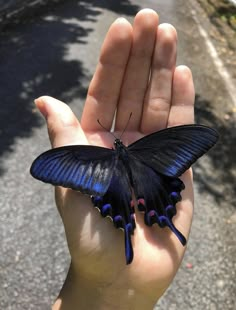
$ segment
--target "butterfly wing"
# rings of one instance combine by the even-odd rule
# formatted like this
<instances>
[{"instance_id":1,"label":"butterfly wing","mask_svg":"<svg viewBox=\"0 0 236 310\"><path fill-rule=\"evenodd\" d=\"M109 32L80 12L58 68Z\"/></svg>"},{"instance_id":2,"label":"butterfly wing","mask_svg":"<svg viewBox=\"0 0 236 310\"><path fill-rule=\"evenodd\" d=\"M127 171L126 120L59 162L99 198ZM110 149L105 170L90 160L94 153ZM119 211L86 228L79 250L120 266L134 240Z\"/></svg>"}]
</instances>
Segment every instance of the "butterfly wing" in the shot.
<instances>
[{"instance_id":1,"label":"butterfly wing","mask_svg":"<svg viewBox=\"0 0 236 310\"><path fill-rule=\"evenodd\" d=\"M218 133L214 130L208 127L200 125L184 125L182 126L171 127L154 133L144 137L130 145L129 144L128 151L131 156L147 165L156 171L167 176L178 177L186 171L194 162L211 148L216 142L218 138Z\"/></svg>"},{"instance_id":2,"label":"butterfly wing","mask_svg":"<svg viewBox=\"0 0 236 310\"><path fill-rule=\"evenodd\" d=\"M106 193L103 197L99 196L95 196L91 199L95 207L99 208L100 212L103 217L108 216L112 218L115 227L124 229L125 241L125 252L127 265L131 263L133 259L133 250L131 240L131 236L135 228L134 212L134 208L132 202L132 194L128 175L126 170L122 162L119 160L115 169L108 189Z\"/></svg>"},{"instance_id":3,"label":"butterfly wing","mask_svg":"<svg viewBox=\"0 0 236 310\"><path fill-rule=\"evenodd\" d=\"M45 182L74 189L93 196L93 204L100 209L102 216L111 216L116 228L123 228L125 232L125 250L127 265L133 261L133 253L131 237L135 228L134 209L132 199L131 183L138 202L138 209L145 212L145 223L150 226L156 223L161 227L168 226L176 235L184 246L186 239L172 223L172 218L176 213L176 204L181 198L180 192L184 187L184 183L177 178L212 146L216 143L218 135L215 131L207 127L196 125L186 125L166 129L147 136L130 145L128 151L129 164L132 174L132 181L126 169L116 150L92 146L67 146L50 150L40 155L33 163L30 171L34 177Z\"/></svg>"},{"instance_id":4,"label":"butterfly wing","mask_svg":"<svg viewBox=\"0 0 236 310\"><path fill-rule=\"evenodd\" d=\"M32 176L44 182L73 189L89 195L105 195L111 181L114 169L117 161L114 150L102 147L82 145L72 145L52 149L43 153L33 161L30 171Z\"/></svg>"},{"instance_id":5,"label":"butterfly wing","mask_svg":"<svg viewBox=\"0 0 236 310\"><path fill-rule=\"evenodd\" d=\"M137 199L137 204L139 211L144 211L144 221L147 226L151 226L156 223L162 228L167 226L172 230L183 245L187 244L186 243L186 239L182 234L175 226L172 221L173 216L176 214L176 203L182 199L180 193L184 188L184 183L179 179L165 176L158 173L156 171L137 160L134 159L130 161L130 165L132 170L132 175L134 183L134 192Z\"/></svg>"}]
</instances>

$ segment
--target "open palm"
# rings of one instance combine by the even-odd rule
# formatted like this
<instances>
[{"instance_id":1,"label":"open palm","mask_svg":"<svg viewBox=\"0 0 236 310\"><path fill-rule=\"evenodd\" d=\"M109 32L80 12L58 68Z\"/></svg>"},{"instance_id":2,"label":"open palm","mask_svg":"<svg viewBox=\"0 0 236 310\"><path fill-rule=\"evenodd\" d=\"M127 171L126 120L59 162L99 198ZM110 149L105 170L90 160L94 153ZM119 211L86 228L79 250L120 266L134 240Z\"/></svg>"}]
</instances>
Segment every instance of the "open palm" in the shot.
<instances>
[{"instance_id":1,"label":"open palm","mask_svg":"<svg viewBox=\"0 0 236 310\"><path fill-rule=\"evenodd\" d=\"M112 148L114 138L96 122L99 118L104 127L110 130L115 116L115 129L117 138L124 128L132 111L132 115L127 129L122 138L123 143L127 145L147 134L164 128L193 122L194 89L190 70L184 66L176 67L176 54L177 36L174 28L167 24L158 25L158 16L154 11L146 9L139 12L136 16L132 27L124 18L116 20L109 29L102 47L98 65L90 85L80 124L68 106L58 100L45 96L35 100L39 109L46 118L52 147L74 144L90 144ZM120 309L126 309L125 303L137 309L150 309L170 284L181 262L185 249L176 237L168 228L162 229L155 225L150 228L144 224L143 214L136 211L136 229L132 240L134 251L134 260L130 266L125 265L124 244L124 235L122 231L114 229L109 218L103 219L93 207L89 197L69 189L58 187L56 191L56 202L63 221L72 261L68 277L58 300L55 305L55 309L75 309L75 302L82 309L99 309L97 298L95 304L91 301L94 293L102 304L101 309ZM187 171L182 177L186 188L181 194L183 199L177 206L177 214L173 220L174 224L187 238L190 230L193 208L193 197L191 171ZM85 296L90 296L90 301L85 302Z\"/></svg>"}]
</instances>

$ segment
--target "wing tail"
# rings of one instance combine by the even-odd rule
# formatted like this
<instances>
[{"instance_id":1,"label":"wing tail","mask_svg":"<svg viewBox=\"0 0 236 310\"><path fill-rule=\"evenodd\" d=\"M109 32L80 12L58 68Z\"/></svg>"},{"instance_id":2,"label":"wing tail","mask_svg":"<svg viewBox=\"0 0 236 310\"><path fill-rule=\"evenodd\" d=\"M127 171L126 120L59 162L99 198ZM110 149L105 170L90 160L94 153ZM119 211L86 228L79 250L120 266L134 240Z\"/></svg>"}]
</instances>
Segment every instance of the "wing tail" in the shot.
<instances>
[{"instance_id":1,"label":"wing tail","mask_svg":"<svg viewBox=\"0 0 236 310\"><path fill-rule=\"evenodd\" d=\"M176 178L171 178L160 174L155 171L149 167L144 165L138 161L132 160L131 162L134 181L134 191L137 198L138 196L138 209L144 213L144 221L147 226L151 226L156 223L162 228L169 227L183 245L187 244L186 243L186 238L182 234L175 226L172 221L172 218L176 215L177 211L176 206L177 202L181 200L180 192L184 189L184 184L180 179ZM140 180L140 174L142 177Z\"/></svg>"},{"instance_id":2,"label":"wing tail","mask_svg":"<svg viewBox=\"0 0 236 310\"><path fill-rule=\"evenodd\" d=\"M126 263L129 264L132 262L133 258L133 249L131 240L131 236L133 232L133 228L131 223L129 223L125 225L125 249L126 259Z\"/></svg>"}]
</instances>

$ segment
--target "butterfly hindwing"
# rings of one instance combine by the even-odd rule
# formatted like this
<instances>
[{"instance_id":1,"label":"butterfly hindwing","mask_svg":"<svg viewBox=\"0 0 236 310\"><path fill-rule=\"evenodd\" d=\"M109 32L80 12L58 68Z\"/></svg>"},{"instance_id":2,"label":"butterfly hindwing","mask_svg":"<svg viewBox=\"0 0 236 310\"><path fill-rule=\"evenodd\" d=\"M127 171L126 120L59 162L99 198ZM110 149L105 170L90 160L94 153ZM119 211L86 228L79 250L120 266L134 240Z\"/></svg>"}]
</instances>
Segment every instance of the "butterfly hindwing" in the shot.
<instances>
[{"instance_id":1,"label":"butterfly hindwing","mask_svg":"<svg viewBox=\"0 0 236 310\"><path fill-rule=\"evenodd\" d=\"M211 148L216 142L218 138L218 133L214 130L208 127L200 125L185 125L181 126L171 127L151 134L135 142L128 147L129 154L133 155L138 160L144 163L152 168L156 171L167 176L178 177L186 171L194 162Z\"/></svg>"},{"instance_id":2,"label":"butterfly hindwing","mask_svg":"<svg viewBox=\"0 0 236 310\"><path fill-rule=\"evenodd\" d=\"M125 235L125 250L126 260L127 264L131 263L133 259L133 250L131 240L131 236L135 228L134 212L134 208L132 202L132 195L129 178L126 170L122 162L119 160L115 169L108 189L106 193L103 197L99 196L92 197L93 204L98 207L103 217L110 216L112 219L115 227L124 229Z\"/></svg>"},{"instance_id":3,"label":"butterfly hindwing","mask_svg":"<svg viewBox=\"0 0 236 310\"><path fill-rule=\"evenodd\" d=\"M130 161L130 163L134 184L134 192L137 199L137 204L139 211L144 211L144 221L147 226L151 226L156 223L162 228L167 226L173 231L183 245L187 244L186 243L186 239L182 234L174 225L172 221L172 217L176 214L176 203L181 200L180 192L184 189L184 185L182 181L178 178L168 177L160 174L155 171L151 168L133 158Z\"/></svg>"},{"instance_id":4,"label":"butterfly hindwing","mask_svg":"<svg viewBox=\"0 0 236 310\"><path fill-rule=\"evenodd\" d=\"M42 153L32 164L30 172L35 178L44 182L69 188L80 191L83 193L91 195L104 195L108 188L117 162L114 150L101 147L81 145L72 145L56 148Z\"/></svg>"}]
</instances>

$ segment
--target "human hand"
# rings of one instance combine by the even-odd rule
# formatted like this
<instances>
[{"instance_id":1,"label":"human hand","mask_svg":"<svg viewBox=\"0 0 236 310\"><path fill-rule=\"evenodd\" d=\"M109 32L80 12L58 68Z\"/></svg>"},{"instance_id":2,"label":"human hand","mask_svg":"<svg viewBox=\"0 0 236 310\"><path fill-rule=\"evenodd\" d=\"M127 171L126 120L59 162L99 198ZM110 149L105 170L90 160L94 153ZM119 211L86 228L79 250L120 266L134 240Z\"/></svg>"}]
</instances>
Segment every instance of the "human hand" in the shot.
<instances>
[{"instance_id":1,"label":"human hand","mask_svg":"<svg viewBox=\"0 0 236 310\"><path fill-rule=\"evenodd\" d=\"M36 104L47 121L49 137L53 147L74 144L88 144L112 147L114 138L97 123L98 118L104 127L111 128L116 109L115 132L121 132L124 128L131 111L133 113L123 138L124 144L129 144L147 134L164 128L193 122L194 87L190 70L184 66L176 67L176 54L177 36L174 28L166 23L158 26L158 16L154 11L146 9L139 12L135 17L133 27L123 18L114 22L108 31L102 47L98 65L89 87L82 118L80 123L67 105L50 97L42 97L36 100ZM140 212L136 211L136 228L132 239L134 251L134 259L131 265L125 265L123 231L115 230L109 219L103 219L93 207L89 197L72 190L56 187L56 202L65 227L66 236L71 256L71 265L68 276L54 309L124 309L130 307L136 309L150 309L169 286L181 262L185 249L173 233L166 228L162 229L157 226L147 227ZM187 239L192 219L193 205L193 196L191 170L182 175L186 188L182 193L182 201L177 204L177 214L172 221Z\"/></svg>"}]
</instances>

